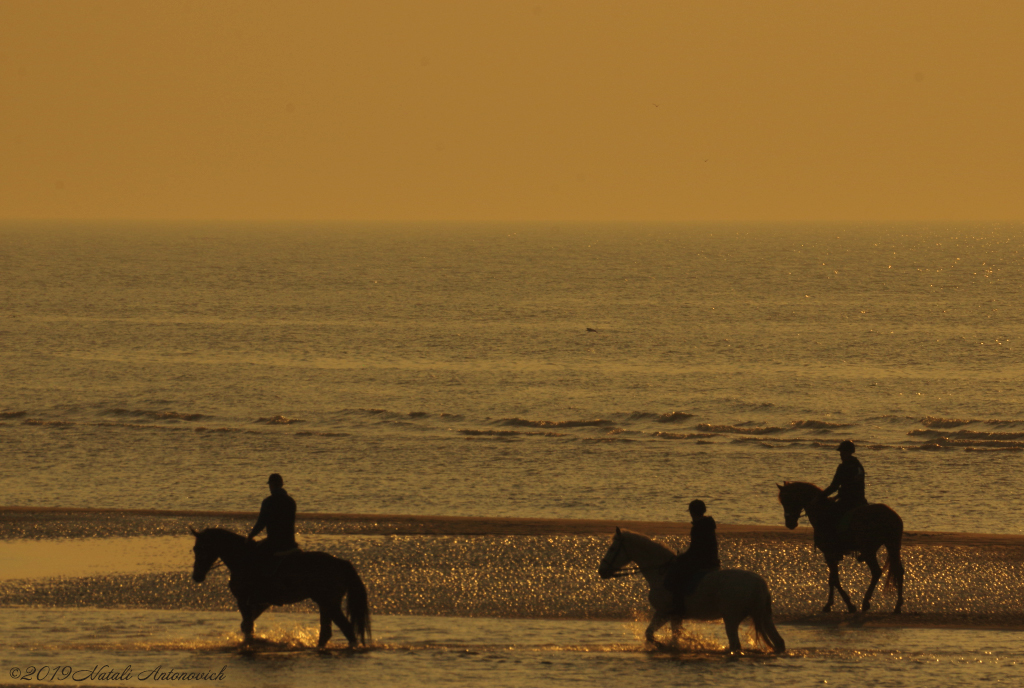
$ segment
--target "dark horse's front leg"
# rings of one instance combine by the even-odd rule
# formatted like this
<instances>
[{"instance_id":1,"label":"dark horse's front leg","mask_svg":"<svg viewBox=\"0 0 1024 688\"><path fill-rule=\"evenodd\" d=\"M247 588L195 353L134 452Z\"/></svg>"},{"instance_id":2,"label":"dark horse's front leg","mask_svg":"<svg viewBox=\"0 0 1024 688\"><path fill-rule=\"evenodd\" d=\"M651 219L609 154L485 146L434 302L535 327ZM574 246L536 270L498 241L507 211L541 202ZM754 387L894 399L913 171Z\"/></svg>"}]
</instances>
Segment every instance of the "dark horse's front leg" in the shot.
<instances>
[{"instance_id":1,"label":"dark horse's front leg","mask_svg":"<svg viewBox=\"0 0 1024 688\"><path fill-rule=\"evenodd\" d=\"M241 630L244 636L244 642L251 643L253 639L254 627L254 621L270 606L265 604L250 604L239 600L238 604L242 617Z\"/></svg>"},{"instance_id":2,"label":"dark horse's front leg","mask_svg":"<svg viewBox=\"0 0 1024 688\"><path fill-rule=\"evenodd\" d=\"M838 568L842 555L836 555L826 554L826 561L829 571L829 593L827 602L822 612L831 612L834 600L834 593L837 589L847 607L847 612L855 612L856 610L848 593L841 587Z\"/></svg>"},{"instance_id":3,"label":"dark horse's front leg","mask_svg":"<svg viewBox=\"0 0 1024 688\"><path fill-rule=\"evenodd\" d=\"M242 617L241 630L246 644L253 641L254 622L270 605L253 602L253 597L247 585L242 584L232 580L229 584L229 588L235 597L237 605Z\"/></svg>"}]
</instances>

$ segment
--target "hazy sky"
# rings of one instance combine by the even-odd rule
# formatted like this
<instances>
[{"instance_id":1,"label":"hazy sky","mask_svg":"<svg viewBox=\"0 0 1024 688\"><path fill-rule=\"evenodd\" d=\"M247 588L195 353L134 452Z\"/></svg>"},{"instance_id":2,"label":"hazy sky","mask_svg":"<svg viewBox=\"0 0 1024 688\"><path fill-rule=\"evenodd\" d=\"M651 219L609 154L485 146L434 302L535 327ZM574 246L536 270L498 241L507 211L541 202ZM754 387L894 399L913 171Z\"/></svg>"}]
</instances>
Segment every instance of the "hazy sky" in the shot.
<instances>
[{"instance_id":1,"label":"hazy sky","mask_svg":"<svg viewBox=\"0 0 1024 688\"><path fill-rule=\"evenodd\" d=\"M589 220L694 221L1024 219L1024 2L1017 0L699 1L330 0L326 2L50 2L1 0L0 5L0 218L344 220L368 221Z\"/></svg>"}]
</instances>

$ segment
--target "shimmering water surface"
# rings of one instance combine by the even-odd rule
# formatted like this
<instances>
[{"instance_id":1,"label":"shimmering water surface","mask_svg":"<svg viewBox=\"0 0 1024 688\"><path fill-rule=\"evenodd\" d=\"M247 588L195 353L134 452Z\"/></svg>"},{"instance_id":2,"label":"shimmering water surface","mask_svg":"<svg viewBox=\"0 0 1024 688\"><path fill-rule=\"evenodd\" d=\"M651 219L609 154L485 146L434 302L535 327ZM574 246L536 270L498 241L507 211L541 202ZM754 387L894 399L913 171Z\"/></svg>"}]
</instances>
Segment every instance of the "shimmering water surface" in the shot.
<instances>
[{"instance_id":1,"label":"shimmering water surface","mask_svg":"<svg viewBox=\"0 0 1024 688\"><path fill-rule=\"evenodd\" d=\"M834 445L851 437L868 472L868 498L894 507L910 531L1024 533L1024 414L1019 306L1024 274L1022 226L844 227L6 227L0 228L0 467L4 505L252 511L264 496L266 474L279 471L304 512L682 520L688 500L703 497L719 523L782 525L774 484L785 479L827 483L837 463ZM309 651L309 612L267 616L268 651L240 654L223 578L198 587L187 578L188 539L174 529L134 530L141 522L94 515L95 530L68 525L41 536L5 524L0 550L1 672L35 660L174 662L205 668L223 660L238 685L328 685L342 675L363 684L678 683L884 685L1018 681L1020 632L859 626L805 619L821 605L823 566L807 543L723 542L723 558L769 578L791 654L726 661L720 625L699 625L700 640L671 655L636 652L645 592L637 581L596 581L592 571L607 542L603 536L306 535L308 543L352 558L372 588L378 636L372 651L320 657ZM912 614L977 621L1020 613L1020 547L907 547L908 609ZM864 588L864 567L849 561L842 572L856 591Z\"/></svg>"}]
</instances>

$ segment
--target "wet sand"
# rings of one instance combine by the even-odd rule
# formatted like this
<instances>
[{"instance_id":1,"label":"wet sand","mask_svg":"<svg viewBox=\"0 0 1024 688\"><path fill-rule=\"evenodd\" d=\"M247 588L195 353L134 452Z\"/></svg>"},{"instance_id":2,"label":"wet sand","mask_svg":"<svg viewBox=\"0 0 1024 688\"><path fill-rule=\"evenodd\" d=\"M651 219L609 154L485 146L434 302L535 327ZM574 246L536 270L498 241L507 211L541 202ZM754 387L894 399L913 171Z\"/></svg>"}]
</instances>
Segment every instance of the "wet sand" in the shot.
<instances>
[{"instance_id":1,"label":"wet sand","mask_svg":"<svg viewBox=\"0 0 1024 688\"><path fill-rule=\"evenodd\" d=\"M373 514L337 514L304 512L297 515L297 531L308 534L491 535L611 535L618 526L653 536L664 535L685 536L689 535L690 523L686 521L640 521L601 519L556 519L496 517L428 516ZM191 527L198 529L217 525L245 532L256 519L257 512L24 507L0 506L0 539L66 537L182 535ZM903 545L908 546L958 546L1024 549L1024 535L909 531L904 533ZM783 526L735 525L718 523L717 531L720 538L810 542L813 535L809 526L790 530Z\"/></svg>"},{"instance_id":2,"label":"wet sand","mask_svg":"<svg viewBox=\"0 0 1024 688\"><path fill-rule=\"evenodd\" d=\"M8 548L23 540L63 540L63 547L96 547L97 543L87 544L82 538L130 538L162 536L187 537L189 528L223 526L244 534L256 517L256 512L133 510L66 508L0 507L0 540L8 540ZM621 521L602 519L561 519L462 517L361 514L300 513L297 531L302 535L354 535L517 536L573 535L610 536L617 526L656 536L686 537L689 533L689 522ZM776 614L779 622L845 628L870 627L903 627L1024 630L1024 613L987 613L906 613L898 615L884 613ZM1006 561L1024 566L1024 536L920 531L904 533L904 547L940 548L944 547L973 548L980 553L1001 552ZM785 543L810 545L813 531L805 526L791 531L782 526L766 526L718 524L719 541L742 540L758 546ZM123 560L127 570L174 571L188 569L187 550L164 557L162 565L143 569L145 561L128 564L139 556L134 550L122 557L98 551L91 554L104 561ZM5 578L45 575L45 571L32 574L33 562L25 561L25 570ZM58 546L43 542L39 546Z\"/></svg>"}]
</instances>

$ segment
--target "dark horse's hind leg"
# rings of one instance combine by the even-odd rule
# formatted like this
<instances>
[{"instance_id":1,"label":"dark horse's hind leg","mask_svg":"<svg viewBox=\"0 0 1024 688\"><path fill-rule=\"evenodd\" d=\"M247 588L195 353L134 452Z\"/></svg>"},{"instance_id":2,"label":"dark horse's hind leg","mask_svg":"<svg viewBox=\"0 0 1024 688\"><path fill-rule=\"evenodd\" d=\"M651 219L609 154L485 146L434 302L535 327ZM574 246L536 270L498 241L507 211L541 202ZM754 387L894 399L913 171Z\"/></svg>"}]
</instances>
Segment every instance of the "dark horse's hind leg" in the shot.
<instances>
[{"instance_id":1,"label":"dark horse's hind leg","mask_svg":"<svg viewBox=\"0 0 1024 688\"><path fill-rule=\"evenodd\" d=\"M327 600L315 600L319 606L321 623L318 644L318 649L324 649L333 633L332 626L332 620L340 629L348 641L350 647L355 647L357 643L352 625L342 612L340 599L331 599Z\"/></svg>"},{"instance_id":2,"label":"dark horse's hind leg","mask_svg":"<svg viewBox=\"0 0 1024 688\"><path fill-rule=\"evenodd\" d=\"M834 600L834 594L837 589L840 594L842 599L846 604L848 613L857 611L849 595L841 586L839 578L838 568L841 557L834 557L828 556L826 559L829 571L829 594L827 602L823 610L825 612L831 612Z\"/></svg>"},{"instance_id":3,"label":"dark horse's hind leg","mask_svg":"<svg viewBox=\"0 0 1024 688\"><path fill-rule=\"evenodd\" d=\"M357 640L354 631L353 626L342 611L340 599L330 607L333 620L338 626L345 636L349 643L349 647L357 647Z\"/></svg>"},{"instance_id":4,"label":"dark horse's hind leg","mask_svg":"<svg viewBox=\"0 0 1024 688\"><path fill-rule=\"evenodd\" d=\"M865 594L862 605L862 611L867 612L870 608L870 601L882 573L882 569L877 558L877 550L870 552L862 552L863 560L869 567L871 571L871 580Z\"/></svg>"}]
</instances>

